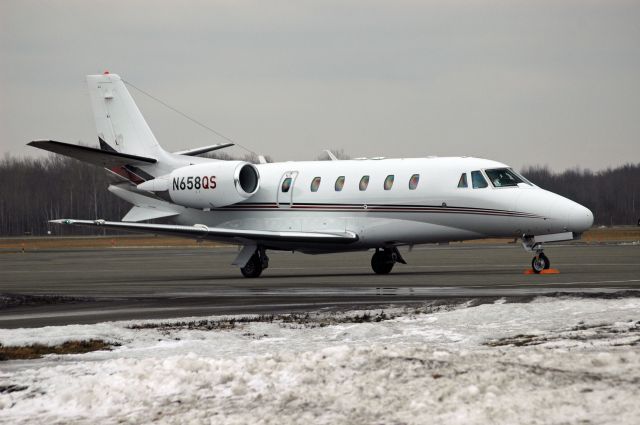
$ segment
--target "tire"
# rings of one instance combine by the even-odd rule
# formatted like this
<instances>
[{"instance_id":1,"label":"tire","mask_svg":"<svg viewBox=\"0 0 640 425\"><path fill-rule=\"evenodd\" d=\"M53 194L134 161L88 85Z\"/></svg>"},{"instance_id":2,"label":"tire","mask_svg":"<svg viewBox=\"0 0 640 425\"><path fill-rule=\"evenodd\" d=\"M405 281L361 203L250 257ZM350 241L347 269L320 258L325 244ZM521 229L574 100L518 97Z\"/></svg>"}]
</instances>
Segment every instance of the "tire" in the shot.
<instances>
[{"instance_id":1,"label":"tire","mask_svg":"<svg viewBox=\"0 0 640 425\"><path fill-rule=\"evenodd\" d=\"M539 254L543 257L544 257L545 263L545 270L550 268L550 261L548 257L543 253Z\"/></svg>"},{"instance_id":2,"label":"tire","mask_svg":"<svg viewBox=\"0 0 640 425\"><path fill-rule=\"evenodd\" d=\"M544 253L540 253L532 259L532 267L533 271L537 274L542 272L544 270L549 269L550 265L550 262L548 258Z\"/></svg>"},{"instance_id":3,"label":"tire","mask_svg":"<svg viewBox=\"0 0 640 425\"><path fill-rule=\"evenodd\" d=\"M377 251L372 257L371 262L371 266L373 270L377 274L389 274L393 268L395 264L393 260L390 256L385 254L385 252L381 251Z\"/></svg>"},{"instance_id":4,"label":"tire","mask_svg":"<svg viewBox=\"0 0 640 425\"><path fill-rule=\"evenodd\" d=\"M262 262L258 255L254 254L250 259L245 266L240 269L243 276L247 278L256 278L260 276L263 270Z\"/></svg>"}]
</instances>

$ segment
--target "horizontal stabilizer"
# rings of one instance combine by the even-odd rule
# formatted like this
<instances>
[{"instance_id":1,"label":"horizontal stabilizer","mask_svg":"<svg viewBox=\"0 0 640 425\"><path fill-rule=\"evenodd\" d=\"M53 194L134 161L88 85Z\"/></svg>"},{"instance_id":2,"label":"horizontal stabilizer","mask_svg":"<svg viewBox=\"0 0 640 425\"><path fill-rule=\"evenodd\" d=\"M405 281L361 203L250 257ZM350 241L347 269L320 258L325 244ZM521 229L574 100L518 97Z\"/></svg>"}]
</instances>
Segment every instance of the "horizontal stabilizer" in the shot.
<instances>
[{"instance_id":1,"label":"horizontal stabilizer","mask_svg":"<svg viewBox=\"0 0 640 425\"><path fill-rule=\"evenodd\" d=\"M146 165L156 163L156 159L134 155L104 150L50 140L39 140L28 143L27 145L66 156L101 167L110 168L128 165Z\"/></svg>"},{"instance_id":2,"label":"horizontal stabilizer","mask_svg":"<svg viewBox=\"0 0 640 425\"><path fill-rule=\"evenodd\" d=\"M195 156L203 154L209 152L230 147L235 145L232 143L227 143L223 144L219 144L186 150L174 152L174 154L191 156Z\"/></svg>"},{"instance_id":3,"label":"horizontal stabilizer","mask_svg":"<svg viewBox=\"0 0 640 425\"><path fill-rule=\"evenodd\" d=\"M264 242L315 243L349 244L358 241L358 236L352 232L325 233L315 232L273 231L263 230L249 230L209 227L201 224L197 224L192 226L144 223L130 223L99 220L58 219L49 222L60 224L99 227L136 232L161 234L215 240L234 243L246 243L247 240Z\"/></svg>"}]
</instances>

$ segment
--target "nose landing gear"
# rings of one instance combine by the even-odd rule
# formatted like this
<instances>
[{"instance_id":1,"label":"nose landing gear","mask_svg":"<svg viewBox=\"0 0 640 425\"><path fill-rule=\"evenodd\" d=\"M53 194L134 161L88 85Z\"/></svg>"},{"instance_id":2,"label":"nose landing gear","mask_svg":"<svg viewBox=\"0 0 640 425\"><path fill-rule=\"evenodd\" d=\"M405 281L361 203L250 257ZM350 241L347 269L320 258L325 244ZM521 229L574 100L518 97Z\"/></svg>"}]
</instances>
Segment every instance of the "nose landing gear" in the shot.
<instances>
[{"instance_id":1,"label":"nose landing gear","mask_svg":"<svg viewBox=\"0 0 640 425\"><path fill-rule=\"evenodd\" d=\"M389 274L393 268L396 262L406 264L406 262L401 255L396 246L392 248L376 249L376 251L373 255L371 261L371 266L373 270L376 274Z\"/></svg>"},{"instance_id":2,"label":"nose landing gear","mask_svg":"<svg viewBox=\"0 0 640 425\"><path fill-rule=\"evenodd\" d=\"M522 244L524 249L529 252L535 252L535 256L533 258L531 263L533 272L538 274L550 268L550 261L548 257L544 254L543 249L542 243L536 240L534 236L526 236L526 235L522 237Z\"/></svg>"},{"instance_id":3,"label":"nose landing gear","mask_svg":"<svg viewBox=\"0 0 640 425\"><path fill-rule=\"evenodd\" d=\"M536 253L532 261L532 272L536 274L542 273L549 274L556 274L560 272L555 269L550 269L550 262L547 256L543 252L543 243L554 242L569 241L574 239L579 236L571 232L565 232L561 233L550 234L534 236L526 234L522 235L522 245L525 251ZM530 270L525 274L529 274Z\"/></svg>"},{"instance_id":4,"label":"nose landing gear","mask_svg":"<svg viewBox=\"0 0 640 425\"><path fill-rule=\"evenodd\" d=\"M544 270L550 269L550 262L547 256L540 250L532 260L532 268L535 273L540 273Z\"/></svg>"}]
</instances>

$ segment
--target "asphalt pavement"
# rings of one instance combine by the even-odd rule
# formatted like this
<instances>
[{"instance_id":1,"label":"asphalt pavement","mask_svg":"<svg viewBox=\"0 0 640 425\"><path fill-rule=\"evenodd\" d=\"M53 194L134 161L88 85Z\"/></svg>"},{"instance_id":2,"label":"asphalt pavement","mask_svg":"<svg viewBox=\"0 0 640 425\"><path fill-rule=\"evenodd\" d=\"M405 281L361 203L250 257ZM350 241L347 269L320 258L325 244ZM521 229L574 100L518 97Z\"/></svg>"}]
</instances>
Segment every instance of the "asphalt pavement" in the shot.
<instances>
[{"instance_id":1,"label":"asphalt pavement","mask_svg":"<svg viewBox=\"0 0 640 425\"><path fill-rule=\"evenodd\" d=\"M640 291L640 244L581 244L550 246L545 251L559 274L545 275L526 275L522 272L530 267L531 254L524 252L520 245L475 245L458 244L446 246L428 246L402 251L408 265L397 264L389 276L374 275L369 265L372 252L320 255L308 255L286 252L269 252L270 266L259 279L243 278L238 269L230 265L238 250L232 247L212 248L119 248L6 252L0 254L0 328L29 327L122 320L153 319L208 315L299 311L325 309L376 308L388 305L408 305L436 299L496 297L525 297L571 293L589 294L599 292Z\"/></svg>"}]
</instances>

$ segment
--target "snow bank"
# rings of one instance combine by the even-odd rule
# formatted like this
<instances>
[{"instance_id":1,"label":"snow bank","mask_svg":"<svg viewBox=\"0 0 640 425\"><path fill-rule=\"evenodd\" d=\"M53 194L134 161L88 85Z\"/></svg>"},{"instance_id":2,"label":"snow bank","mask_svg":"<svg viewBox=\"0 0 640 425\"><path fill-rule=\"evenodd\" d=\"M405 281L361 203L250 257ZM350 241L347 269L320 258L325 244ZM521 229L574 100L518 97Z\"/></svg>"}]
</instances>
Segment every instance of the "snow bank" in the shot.
<instances>
[{"instance_id":1,"label":"snow bank","mask_svg":"<svg viewBox=\"0 0 640 425\"><path fill-rule=\"evenodd\" d=\"M640 416L640 316L640 298L609 299L540 298L530 303L497 303L417 315L407 313L380 323L341 323L325 326L270 322L246 323L229 330L206 331L181 328L129 329L133 322L0 331L0 344L56 342L81 338L103 338L123 344L113 351L71 356L52 356L36 362L12 362L1 365L0 386L26 386L25 390L0 392L0 421L8 423L116 423L127 422L196 423L428 423L598 423L635 424Z\"/></svg>"}]
</instances>

